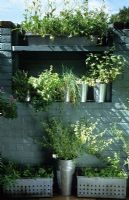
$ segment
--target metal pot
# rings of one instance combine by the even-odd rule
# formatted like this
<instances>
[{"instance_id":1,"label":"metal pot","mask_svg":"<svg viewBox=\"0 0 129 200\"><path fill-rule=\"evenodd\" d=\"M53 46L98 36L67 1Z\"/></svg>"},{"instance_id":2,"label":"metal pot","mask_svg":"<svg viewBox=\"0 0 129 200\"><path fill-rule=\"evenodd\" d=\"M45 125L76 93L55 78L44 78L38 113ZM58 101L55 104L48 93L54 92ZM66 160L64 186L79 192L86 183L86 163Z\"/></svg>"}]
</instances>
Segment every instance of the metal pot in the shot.
<instances>
[{"instance_id":1,"label":"metal pot","mask_svg":"<svg viewBox=\"0 0 129 200\"><path fill-rule=\"evenodd\" d=\"M63 196L67 196L71 195L72 186L73 176L75 169L75 162L72 160L59 160L59 164L58 177L59 188L61 189L61 193Z\"/></svg>"}]
</instances>

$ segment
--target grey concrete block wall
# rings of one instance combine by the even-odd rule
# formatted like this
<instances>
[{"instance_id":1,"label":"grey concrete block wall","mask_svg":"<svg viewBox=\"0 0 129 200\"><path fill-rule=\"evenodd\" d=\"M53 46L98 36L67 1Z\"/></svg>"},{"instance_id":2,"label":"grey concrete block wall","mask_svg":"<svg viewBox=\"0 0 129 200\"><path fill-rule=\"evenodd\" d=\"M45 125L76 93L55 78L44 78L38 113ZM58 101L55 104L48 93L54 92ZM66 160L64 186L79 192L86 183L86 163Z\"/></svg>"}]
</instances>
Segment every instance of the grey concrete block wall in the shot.
<instances>
[{"instance_id":1,"label":"grey concrete block wall","mask_svg":"<svg viewBox=\"0 0 129 200\"><path fill-rule=\"evenodd\" d=\"M11 86L12 70L12 36L11 29L9 28L0 28L0 87L2 87L6 92L11 93Z\"/></svg>"},{"instance_id":2,"label":"grey concrete block wall","mask_svg":"<svg viewBox=\"0 0 129 200\"><path fill-rule=\"evenodd\" d=\"M65 120L70 121L74 121L78 120L83 117L84 117L94 123L98 120L98 128L101 130L111 127L115 124L121 129L129 135L129 104L127 99L129 98L129 80L128 76L129 72L129 51L125 47L123 43L118 46L118 37L116 48L116 54L122 54L127 60L127 64L124 69L123 74L119 76L119 78L113 82L112 87L112 102L98 103L94 102L80 103L76 105L73 105L69 103L54 103L50 106L46 112L36 113L28 104L24 104L18 103L18 118L11 120L0 118L0 151L4 157L23 163L37 164L42 162L49 158L49 154L45 153L39 145L34 140L40 138L43 132L41 124L48 117L52 117L52 116L65 118ZM92 157L93 159L85 154L83 157L78 159L78 165L99 164L99 162L96 158ZM45 60L45 64L49 64L51 60ZM114 36L117 40L118 35ZM33 72L33 68L29 69ZM115 148L119 151L119 147ZM8 56L10 59L10 54ZM57 60L54 61L57 63Z\"/></svg>"},{"instance_id":3,"label":"grey concrete block wall","mask_svg":"<svg viewBox=\"0 0 129 200\"><path fill-rule=\"evenodd\" d=\"M41 128L41 123L40 125L41 118L45 118L44 114L38 115L34 111L34 110L27 105L26 104L24 105L20 103L18 103L18 118L14 119L10 119L0 118L0 151L4 157L8 158L12 160L17 161L20 163L28 163L33 164L42 163L45 159L45 154L37 143L39 136L41 136L42 129Z\"/></svg>"}]
</instances>

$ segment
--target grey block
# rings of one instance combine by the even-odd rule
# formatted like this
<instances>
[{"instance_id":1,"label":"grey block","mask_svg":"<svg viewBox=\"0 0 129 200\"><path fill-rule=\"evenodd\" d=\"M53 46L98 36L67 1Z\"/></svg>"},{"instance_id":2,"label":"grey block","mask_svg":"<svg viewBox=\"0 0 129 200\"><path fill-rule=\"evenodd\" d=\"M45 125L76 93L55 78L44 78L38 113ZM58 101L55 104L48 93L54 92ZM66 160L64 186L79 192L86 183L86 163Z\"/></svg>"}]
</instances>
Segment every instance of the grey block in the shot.
<instances>
[{"instance_id":1,"label":"grey block","mask_svg":"<svg viewBox=\"0 0 129 200\"><path fill-rule=\"evenodd\" d=\"M0 86L4 87L8 86L9 87L10 86L11 88L12 81L11 83L11 79L3 79L5 80L0 80Z\"/></svg>"},{"instance_id":2,"label":"grey block","mask_svg":"<svg viewBox=\"0 0 129 200\"><path fill-rule=\"evenodd\" d=\"M12 64L12 59L10 58L1 58L0 61L0 66L4 65L8 65Z\"/></svg>"},{"instance_id":3,"label":"grey block","mask_svg":"<svg viewBox=\"0 0 129 200\"><path fill-rule=\"evenodd\" d=\"M7 73L5 72L10 73L12 72L12 65L11 64L5 65L1 65L0 63L0 73Z\"/></svg>"},{"instance_id":4,"label":"grey block","mask_svg":"<svg viewBox=\"0 0 129 200\"><path fill-rule=\"evenodd\" d=\"M0 59L4 57L5 58L11 58L12 56L12 52L10 51L0 51Z\"/></svg>"},{"instance_id":5,"label":"grey block","mask_svg":"<svg viewBox=\"0 0 129 200\"><path fill-rule=\"evenodd\" d=\"M1 51L5 50L9 51L10 50L11 52L11 44L9 43L0 43L0 50L3 50Z\"/></svg>"},{"instance_id":6,"label":"grey block","mask_svg":"<svg viewBox=\"0 0 129 200\"><path fill-rule=\"evenodd\" d=\"M11 80L12 76L12 73L0 73L0 80Z\"/></svg>"},{"instance_id":7,"label":"grey block","mask_svg":"<svg viewBox=\"0 0 129 200\"><path fill-rule=\"evenodd\" d=\"M11 29L9 28L0 28L0 35L11 35Z\"/></svg>"},{"instance_id":8,"label":"grey block","mask_svg":"<svg viewBox=\"0 0 129 200\"><path fill-rule=\"evenodd\" d=\"M11 35L0 35L0 43L11 43Z\"/></svg>"}]
</instances>

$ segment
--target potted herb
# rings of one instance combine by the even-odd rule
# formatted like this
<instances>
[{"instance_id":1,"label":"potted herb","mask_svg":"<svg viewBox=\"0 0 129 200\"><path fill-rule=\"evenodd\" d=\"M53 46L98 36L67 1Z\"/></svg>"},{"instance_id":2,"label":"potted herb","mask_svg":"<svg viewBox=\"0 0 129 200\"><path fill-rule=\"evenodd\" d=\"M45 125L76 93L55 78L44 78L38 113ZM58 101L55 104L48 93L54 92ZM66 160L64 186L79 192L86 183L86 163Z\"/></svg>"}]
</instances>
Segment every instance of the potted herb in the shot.
<instances>
[{"instance_id":1,"label":"potted herb","mask_svg":"<svg viewBox=\"0 0 129 200\"><path fill-rule=\"evenodd\" d=\"M122 68L123 68L125 63L125 59L120 55L115 55L110 52L104 52L104 54L96 54L90 53L86 60L86 66L89 70L90 75L94 80L94 86L95 84L94 91L94 97L97 102L104 102L106 97L106 94L107 84L113 83L111 82L116 79L118 75L122 73Z\"/></svg>"},{"instance_id":2,"label":"potted herb","mask_svg":"<svg viewBox=\"0 0 129 200\"><path fill-rule=\"evenodd\" d=\"M35 77L30 77L29 79L29 83L32 87L33 91L34 89L31 101L32 105L37 109L35 110L44 110L46 106L60 98L61 94L60 89L61 91L61 82L58 73L53 72L53 66L50 66L50 69L44 70L37 78Z\"/></svg>"},{"instance_id":3,"label":"potted herb","mask_svg":"<svg viewBox=\"0 0 129 200\"><path fill-rule=\"evenodd\" d=\"M93 87L95 83L94 84L94 79L91 74L87 71L86 75L84 75L79 79L78 83L80 86L80 101L82 102L86 102L88 99L88 94L89 88Z\"/></svg>"},{"instance_id":4,"label":"potted herb","mask_svg":"<svg viewBox=\"0 0 129 200\"><path fill-rule=\"evenodd\" d=\"M51 169L49 168L45 168L34 166L36 167L26 166L22 166L18 165L13 162L9 161L5 161L3 165L2 173L1 184L3 185L3 189L4 193L5 194L10 197L25 197L23 196L32 197L51 197L53 194L53 174Z\"/></svg>"},{"instance_id":5,"label":"potted herb","mask_svg":"<svg viewBox=\"0 0 129 200\"><path fill-rule=\"evenodd\" d=\"M75 76L71 70L67 71L65 71L62 76L62 85L64 90L65 102L73 102L73 103L77 102L79 95L79 88L77 82L78 78Z\"/></svg>"},{"instance_id":6,"label":"potted herb","mask_svg":"<svg viewBox=\"0 0 129 200\"><path fill-rule=\"evenodd\" d=\"M115 154L111 157L107 157L104 161L105 163L105 167L101 168L82 168L80 171L80 176L77 176L77 196L80 197L85 197L104 198L114 198L125 199L126 197L126 187L127 173L121 168L120 163L120 157L118 154L114 153Z\"/></svg>"},{"instance_id":7,"label":"potted herb","mask_svg":"<svg viewBox=\"0 0 129 200\"><path fill-rule=\"evenodd\" d=\"M99 155L111 142L111 141L107 139L106 142L103 137L104 136L104 132L94 134L93 131L95 128L95 124L92 124L83 119L74 123L66 123L64 122L60 119L53 119L48 121L49 122L44 124L44 133L41 140L40 141L42 146L50 149L53 154L59 159L59 180L62 194L67 196L71 194L71 187L72 179L75 168L75 159L84 153L88 153L94 155Z\"/></svg>"},{"instance_id":8,"label":"potted herb","mask_svg":"<svg viewBox=\"0 0 129 200\"><path fill-rule=\"evenodd\" d=\"M26 9L24 15L24 20L21 25L21 27L26 33L30 33L28 34L29 44L30 46L32 41L33 41L35 45L42 45L40 44L49 45L82 45L86 46L93 45L91 46L96 45L96 44L99 39L100 41L103 36L107 34L108 26L108 18L107 14L103 11L103 7L99 12L99 10L89 11L86 2L83 3L77 7L71 9L68 0L66 4L65 0L64 1L64 7L57 13L57 9L55 5L53 5L52 0L48 1L48 10L44 13L46 14L42 15L42 6L40 0L33 0L31 6L26 6ZM42 36L42 44L41 41L41 37L38 36ZM34 39L34 34L36 37L36 39ZM81 10L80 8L81 5Z\"/></svg>"}]
</instances>

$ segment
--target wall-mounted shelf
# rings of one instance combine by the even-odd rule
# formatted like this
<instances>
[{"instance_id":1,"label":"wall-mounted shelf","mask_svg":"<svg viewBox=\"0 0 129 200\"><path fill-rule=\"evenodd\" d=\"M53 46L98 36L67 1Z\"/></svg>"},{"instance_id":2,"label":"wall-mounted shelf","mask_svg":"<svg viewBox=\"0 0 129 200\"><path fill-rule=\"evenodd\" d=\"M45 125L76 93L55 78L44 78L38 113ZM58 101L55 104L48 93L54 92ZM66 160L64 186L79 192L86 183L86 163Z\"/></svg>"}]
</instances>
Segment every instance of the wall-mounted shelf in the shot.
<instances>
[{"instance_id":1,"label":"wall-mounted shelf","mask_svg":"<svg viewBox=\"0 0 129 200\"><path fill-rule=\"evenodd\" d=\"M72 46L66 45L31 45L29 46L12 46L12 51L14 52L29 51L33 52L34 51L39 52L43 51L48 52L53 51L57 52L64 51L72 52L72 51L76 52L74 51L81 52L91 52L89 51L96 52L101 52L109 49L109 47L107 46L87 46L79 45L81 46L77 45Z\"/></svg>"}]
</instances>

